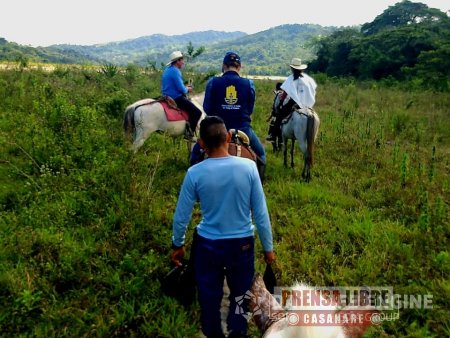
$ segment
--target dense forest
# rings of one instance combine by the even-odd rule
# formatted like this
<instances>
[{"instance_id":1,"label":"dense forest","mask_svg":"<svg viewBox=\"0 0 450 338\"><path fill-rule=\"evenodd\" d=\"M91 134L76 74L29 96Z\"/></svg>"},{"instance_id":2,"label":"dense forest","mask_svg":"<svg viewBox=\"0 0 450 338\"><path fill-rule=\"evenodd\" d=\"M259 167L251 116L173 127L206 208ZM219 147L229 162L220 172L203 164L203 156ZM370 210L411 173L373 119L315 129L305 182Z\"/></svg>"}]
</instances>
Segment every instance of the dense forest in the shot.
<instances>
[{"instance_id":1,"label":"dense forest","mask_svg":"<svg viewBox=\"0 0 450 338\"><path fill-rule=\"evenodd\" d=\"M428 8L425 4L403 1L387 9L372 22L362 25L360 30L351 29L339 30L318 42L317 59L312 62L310 69L317 72L324 72L331 76L351 76L361 79L373 79L392 78L398 80L412 80L418 85L443 90L449 90L450 66L450 19L446 14L436 9Z\"/></svg>"}]
</instances>

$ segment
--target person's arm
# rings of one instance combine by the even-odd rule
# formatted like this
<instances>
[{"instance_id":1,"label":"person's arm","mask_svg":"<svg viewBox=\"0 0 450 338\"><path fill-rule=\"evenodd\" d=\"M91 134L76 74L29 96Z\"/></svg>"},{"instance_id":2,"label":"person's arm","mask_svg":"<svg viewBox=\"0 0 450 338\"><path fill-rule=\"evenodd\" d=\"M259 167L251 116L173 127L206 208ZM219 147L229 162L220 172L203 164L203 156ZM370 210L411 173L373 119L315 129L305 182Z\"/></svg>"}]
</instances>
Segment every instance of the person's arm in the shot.
<instances>
[{"instance_id":1,"label":"person's arm","mask_svg":"<svg viewBox=\"0 0 450 338\"><path fill-rule=\"evenodd\" d=\"M275 259L275 255L273 249L273 241L271 225L268 210L265 196L261 182L257 171L256 164L254 164L254 177L252 186L251 199L251 203L252 213L258 232L261 243L263 247L265 259L268 264L271 264Z\"/></svg>"},{"instance_id":2,"label":"person's arm","mask_svg":"<svg viewBox=\"0 0 450 338\"><path fill-rule=\"evenodd\" d=\"M174 79L174 83L177 90L178 91L183 94L187 94L189 91L188 87L184 84L182 75L181 71L177 68L174 68L174 74L173 72Z\"/></svg>"},{"instance_id":3,"label":"person's arm","mask_svg":"<svg viewBox=\"0 0 450 338\"><path fill-rule=\"evenodd\" d=\"M188 172L184 179L179 196L173 220L172 229L173 227L172 245L173 251L171 255L171 259L177 266L182 265L180 261L184 254L185 235L187 227L190 221L192 213L192 210L196 201L194 186Z\"/></svg>"},{"instance_id":4,"label":"person's arm","mask_svg":"<svg viewBox=\"0 0 450 338\"><path fill-rule=\"evenodd\" d=\"M208 81L208 82L205 89L205 93L203 105L203 109L207 115L211 115L211 108L212 92L212 88L213 78Z\"/></svg>"},{"instance_id":5,"label":"person's arm","mask_svg":"<svg viewBox=\"0 0 450 338\"><path fill-rule=\"evenodd\" d=\"M250 85L250 89L251 93L250 100L251 113L253 113L254 108L256 100L256 89L253 81L249 79Z\"/></svg>"}]
</instances>

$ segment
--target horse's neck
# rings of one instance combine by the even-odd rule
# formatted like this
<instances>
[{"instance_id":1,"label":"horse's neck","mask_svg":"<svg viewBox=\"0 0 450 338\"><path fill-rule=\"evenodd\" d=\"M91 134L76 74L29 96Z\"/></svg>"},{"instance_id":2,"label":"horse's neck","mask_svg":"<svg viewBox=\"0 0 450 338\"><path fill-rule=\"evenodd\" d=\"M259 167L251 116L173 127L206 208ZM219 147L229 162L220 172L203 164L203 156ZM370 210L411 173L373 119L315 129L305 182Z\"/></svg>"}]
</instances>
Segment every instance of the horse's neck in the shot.
<instances>
[{"instance_id":1,"label":"horse's neck","mask_svg":"<svg viewBox=\"0 0 450 338\"><path fill-rule=\"evenodd\" d=\"M203 105L205 94L206 93L202 92L201 93L194 95L191 97L191 101L193 101L198 106L202 107Z\"/></svg>"}]
</instances>

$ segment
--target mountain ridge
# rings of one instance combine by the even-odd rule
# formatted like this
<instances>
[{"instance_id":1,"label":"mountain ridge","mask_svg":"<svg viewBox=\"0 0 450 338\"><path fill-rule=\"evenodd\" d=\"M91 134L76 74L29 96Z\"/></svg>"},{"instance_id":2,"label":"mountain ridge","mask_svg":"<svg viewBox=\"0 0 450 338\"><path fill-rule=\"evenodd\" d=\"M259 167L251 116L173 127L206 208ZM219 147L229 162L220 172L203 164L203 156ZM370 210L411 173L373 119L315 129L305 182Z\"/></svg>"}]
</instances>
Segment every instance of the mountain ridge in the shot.
<instances>
[{"instance_id":1,"label":"mountain ridge","mask_svg":"<svg viewBox=\"0 0 450 338\"><path fill-rule=\"evenodd\" d=\"M220 68L220 61L226 51L234 50L240 54L247 72L257 74L264 74L279 75L280 71L293 56L300 56L305 60L314 58L313 47L307 44L319 36L328 35L337 29L336 27L324 27L313 24L285 24L252 34L248 34L240 31L228 32L211 30L175 35L155 34L101 44L87 45L58 44L45 47L37 47L41 52L40 54L32 53L32 47L26 47L4 40L8 44L14 46L15 52L7 58L0 43L0 60L15 61L21 53L32 61L45 62L66 63L84 63L103 64L108 63L125 66L131 63L140 66L152 66L158 68L167 62L168 55L174 50L181 50L185 53L187 45L191 43L195 48L205 47L204 52L194 60L189 60L189 66L199 71L208 71ZM46 52L53 57L46 57Z\"/></svg>"}]
</instances>

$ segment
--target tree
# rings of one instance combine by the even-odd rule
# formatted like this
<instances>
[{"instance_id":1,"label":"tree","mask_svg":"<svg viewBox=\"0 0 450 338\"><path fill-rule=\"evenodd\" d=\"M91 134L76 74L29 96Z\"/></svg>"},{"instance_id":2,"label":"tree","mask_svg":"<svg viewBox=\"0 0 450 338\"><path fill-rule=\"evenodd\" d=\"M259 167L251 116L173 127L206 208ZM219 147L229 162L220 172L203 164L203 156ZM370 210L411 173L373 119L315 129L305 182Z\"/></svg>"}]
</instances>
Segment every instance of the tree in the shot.
<instances>
[{"instance_id":1,"label":"tree","mask_svg":"<svg viewBox=\"0 0 450 338\"><path fill-rule=\"evenodd\" d=\"M440 45L439 45L437 49L423 52L419 55L417 65L413 68L404 69L404 72L408 74L412 77L416 77L422 79L424 87L429 87L437 90L446 91L450 90L450 43L445 43Z\"/></svg>"},{"instance_id":2,"label":"tree","mask_svg":"<svg viewBox=\"0 0 450 338\"><path fill-rule=\"evenodd\" d=\"M422 3L414 3L408 0L404 0L389 7L381 14L376 17L372 22L363 24L360 31L365 35L372 35L384 30L392 29L416 23L427 22L433 22L441 20L445 20L448 18L446 14L438 9L430 8L426 5Z\"/></svg>"},{"instance_id":3,"label":"tree","mask_svg":"<svg viewBox=\"0 0 450 338\"><path fill-rule=\"evenodd\" d=\"M335 32L326 38L320 39L317 43L317 59L312 62L309 66L310 71L325 72L332 76L349 75L355 75L355 71L356 71L354 62L349 57L351 52L359 43L361 35L356 29L350 28Z\"/></svg>"},{"instance_id":4,"label":"tree","mask_svg":"<svg viewBox=\"0 0 450 338\"><path fill-rule=\"evenodd\" d=\"M200 55L205 51L205 47L204 46L198 47L200 48L195 49L191 41L189 41L185 55L186 56L188 60L192 60L199 56Z\"/></svg>"},{"instance_id":5,"label":"tree","mask_svg":"<svg viewBox=\"0 0 450 338\"><path fill-rule=\"evenodd\" d=\"M444 58L448 56L448 41L450 41L450 20L446 14L436 9L430 9L424 4L404 1L390 7L373 21L362 26L363 34L350 29L340 30L325 38L318 41L319 46L316 59L311 65L310 70L324 72L332 76L353 76L363 79L379 79L390 77L400 80L414 76L424 79L423 83L431 84L435 87L447 89L448 82L442 74L449 74L442 65L448 65L448 61ZM417 64L418 70L413 71Z\"/></svg>"}]
</instances>

